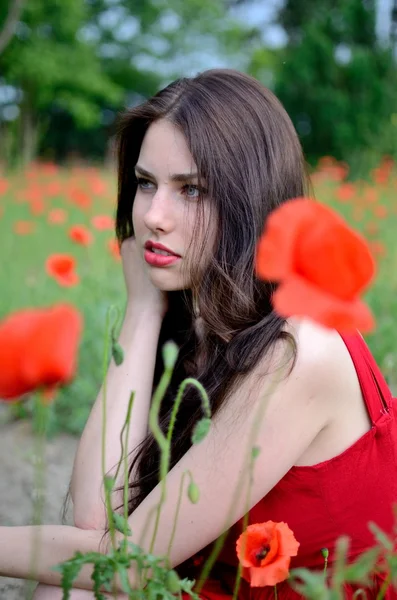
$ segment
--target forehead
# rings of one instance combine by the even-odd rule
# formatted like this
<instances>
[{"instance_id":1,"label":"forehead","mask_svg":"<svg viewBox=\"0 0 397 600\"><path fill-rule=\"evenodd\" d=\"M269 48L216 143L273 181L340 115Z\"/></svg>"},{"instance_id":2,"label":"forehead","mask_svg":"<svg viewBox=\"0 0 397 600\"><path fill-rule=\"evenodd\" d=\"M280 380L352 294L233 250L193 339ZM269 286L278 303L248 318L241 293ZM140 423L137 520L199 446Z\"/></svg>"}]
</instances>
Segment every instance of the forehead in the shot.
<instances>
[{"instance_id":1,"label":"forehead","mask_svg":"<svg viewBox=\"0 0 397 600\"><path fill-rule=\"evenodd\" d=\"M148 129L144 137L141 147L138 162L140 166L153 173L158 172L170 174L175 173L187 173L196 171L196 166L183 133L178 127L165 119L161 119L151 124Z\"/></svg>"}]
</instances>

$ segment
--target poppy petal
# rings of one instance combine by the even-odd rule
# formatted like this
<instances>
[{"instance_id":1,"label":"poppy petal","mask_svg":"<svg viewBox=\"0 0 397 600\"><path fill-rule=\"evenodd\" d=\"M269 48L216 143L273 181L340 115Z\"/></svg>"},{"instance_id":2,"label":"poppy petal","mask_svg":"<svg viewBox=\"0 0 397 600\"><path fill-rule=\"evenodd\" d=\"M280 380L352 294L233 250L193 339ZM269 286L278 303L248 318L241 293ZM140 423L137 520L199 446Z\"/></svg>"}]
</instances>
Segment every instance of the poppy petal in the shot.
<instances>
[{"instance_id":1,"label":"poppy petal","mask_svg":"<svg viewBox=\"0 0 397 600\"><path fill-rule=\"evenodd\" d=\"M298 197L289 200L280 206L267 217L264 231L258 243L256 261L256 272L259 277L272 281L277 281L286 277L294 270L296 248L302 233L313 229L318 216L333 214L328 208L310 198Z\"/></svg>"},{"instance_id":2,"label":"poppy petal","mask_svg":"<svg viewBox=\"0 0 397 600\"><path fill-rule=\"evenodd\" d=\"M295 538L293 533L286 523L282 522L277 522L276 526L279 542L279 555L295 556L297 555L300 544Z\"/></svg>"},{"instance_id":3,"label":"poppy petal","mask_svg":"<svg viewBox=\"0 0 397 600\"><path fill-rule=\"evenodd\" d=\"M289 556L279 556L269 565L265 568L257 567L250 567L250 583L251 587L273 586L287 579L289 575L289 568L291 560Z\"/></svg>"},{"instance_id":4,"label":"poppy petal","mask_svg":"<svg viewBox=\"0 0 397 600\"><path fill-rule=\"evenodd\" d=\"M268 217L264 232L258 244L256 259L256 272L258 277L272 281L279 281L288 277L293 273L300 275L326 291L337 296L343 300L351 300L369 284L375 274L375 263L368 244L364 237L350 228L343 218L330 208L309 198L296 198L284 203Z\"/></svg>"},{"instance_id":5,"label":"poppy petal","mask_svg":"<svg viewBox=\"0 0 397 600\"><path fill-rule=\"evenodd\" d=\"M343 301L325 292L309 283L304 279L298 276L294 276L280 284L273 296L273 305L277 313L284 317L296 316L301 317L307 317L326 327L345 332L352 332L358 330L362 332L368 332L372 330L375 324L373 316L370 310L361 300Z\"/></svg>"}]
</instances>

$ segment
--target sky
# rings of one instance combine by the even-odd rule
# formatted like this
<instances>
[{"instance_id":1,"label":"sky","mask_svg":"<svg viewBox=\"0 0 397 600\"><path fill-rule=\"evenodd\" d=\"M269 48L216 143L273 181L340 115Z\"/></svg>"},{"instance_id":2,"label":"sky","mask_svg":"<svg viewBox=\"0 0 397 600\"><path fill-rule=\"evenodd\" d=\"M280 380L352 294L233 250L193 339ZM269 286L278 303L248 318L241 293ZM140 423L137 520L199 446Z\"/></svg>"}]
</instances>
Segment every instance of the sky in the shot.
<instances>
[{"instance_id":1,"label":"sky","mask_svg":"<svg viewBox=\"0 0 397 600\"><path fill-rule=\"evenodd\" d=\"M249 6L245 5L240 7L234 11L236 15L241 17L247 22L253 25L257 24L259 19L263 22L264 28L264 39L271 47L279 47L284 45L286 41L285 33L281 27L269 25L269 23L283 4L283 0L254 0ZM377 32L380 38L384 38L388 35L390 27L390 17L393 0L377 0Z\"/></svg>"},{"instance_id":2,"label":"sky","mask_svg":"<svg viewBox=\"0 0 397 600\"><path fill-rule=\"evenodd\" d=\"M278 11L284 3L284 0L253 0L245 3L233 10L233 15L238 19L250 25L260 26L263 32L264 45L273 48L280 48L288 41L285 32L281 26L272 23ZM231 66L235 68L244 70L244 52L241 53L241 64L239 64L239 56L230 56L225 58L216 53L210 42L206 48L201 47L199 51L186 57L181 56L178 61L178 68L184 76L194 76L199 71L212 68ZM389 35L391 9L393 0L377 0L377 32L379 39L387 40ZM349 49L340 47L338 57L341 61L349 60ZM143 64L138 65L144 67L151 67L151 59L147 57L142 57ZM167 65L162 65L161 70L167 78L168 72ZM175 62L170 67L171 71L175 71ZM135 57L134 61L140 63L140 57ZM271 85L271 81L263 81L267 85Z\"/></svg>"}]
</instances>

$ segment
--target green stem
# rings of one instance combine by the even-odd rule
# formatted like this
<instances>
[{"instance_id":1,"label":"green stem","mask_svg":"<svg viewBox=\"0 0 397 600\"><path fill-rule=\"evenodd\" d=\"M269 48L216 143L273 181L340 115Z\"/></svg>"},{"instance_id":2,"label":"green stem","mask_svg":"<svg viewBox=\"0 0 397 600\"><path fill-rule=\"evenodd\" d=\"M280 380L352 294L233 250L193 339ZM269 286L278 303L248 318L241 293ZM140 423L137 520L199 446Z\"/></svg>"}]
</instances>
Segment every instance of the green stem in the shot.
<instances>
[{"instance_id":1,"label":"green stem","mask_svg":"<svg viewBox=\"0 0 397 600\"><path fill-rule=\"evenodd\" d=\"M344 571L346 564L349 545L350 542L348 536L341 536L336 542L335 560L333 565L332 574L332 579L331 586L332 590L335 594L335 597L341 600L343 599Z\"/></svg>"},{"instance_id":2,"label":"green stem","mask_svg":"<svg viewBox=\"0 0 397 600\"><path fill-rule=\"evenodd\" d=\"M327 570L328 564L328 557L325 557L324 562L324 572L323 570L324 579L326 579Z\"/></svg>"},{"instance_id":3,"label":"green stem","mask_svg":"<svg viewBox=\"0 0 397 600\"><path fill-rule=\"evenodd\" d=\"M48 419L48 407L42 399L39 391L34 397L35 407L34 415L35 443L35 449L34 453L35 461L35 493L33 503L33 525L40 525L42 521L45 493L45 456L46 434ZM33 547L31 565L31 569L32 579L35 579L35 574L37 570L37 560L39 555L40 537L40 528L34 528Z\"/></svg>"},{"instance_id":4,"label":"green stem","mask_svg":"<svg viewBox=\"0 0 397 600\"><path fill-rule=\"evenodd\" d=\"M153 434L160 449L160 482L161 490L160 499L156 509L156 517L153 535L150 546L149 552L152 553L158 529L162 505L166 496L166 484L165 480L169 458L169 444L159 425L158 417L162 400L170 382L172 373L172 369L166 368L162 376L154 395L151 408L149 414L149 427Z\"/></svg>"},{"instance_id":5,"label":"green stem","mask_svg":"<svg viewBox=\"0 0 397 600\"><path fill-rule=\"evenodd\" d=\"M182 476L180 485L179 490L178 499L173 523L173 527L167 551L167 557L169 560L170 551L171 553L171 548L173 543L176 530L176 526L177 520L179 513L180 508L182 499L183 487L186 474L189 472L185 471Z\"/></svg>"},{"instance_id":6,"label":"green stem","mask_svg":"<svg viewBox=\"0 0 397 600\"><path fill-rule=\"evenodd\" d=\"M185 389L188 385L195 385L201 394L203 411L206 417L211 418L211 411L208 396L203 386L195 378L187 378L180 384L171 414L169 427L167 433L167 437L165 437L159 426L158 420L158 416L162 399L171 379L172 371L166 369L154 396L149 417L149 426L160 448L161 453L160 464L160 472L161 494L159 503L156 509L156 518L153 536L150 547L150 553L152 553L157 534L162 506L166 497L166 478L169 468L171 442L177 414L182 400ZM164 390L160 387L164 378Z\"/></svg>"},{"instance_id":7,"label":"green stem","mask_svg":"<svg viewBox=\"0 0 397 600\"><path fill-rule=\"evenodd\" d=\"M353 593L352 600L356 600L356 598L362 597L365 599L367 599L367 594L364 589L361 588L357 590Z\"/></svg>"},{"instance_id":8,"label":"green stem","mask_svg":"<svg viewBox=\"0 0 397 600\"><path fill-rule=\"evenodd\" d=\"M253 479L253 470L256 456L253 450L251 450L251 458L250 460L248 477L249 477L247 494L246 501L245 511L242 523L242 531L244 532L247 528L249 520L249 510ZM241 562L239 562L237 573L232 600L237 600L239 588L241 583L242 567ZM245 548L247 541L246 537L243 537L242 551L243 557L245 554Z\"/></svg>"},{"instance_id":9,"label":"green stem","mask_svg":"<svg viewBox=\"0 0 397 600\"><path fill-rule=\"evenodd\" d=\"M382 585L378 595L377 594L376 600L383 600L383 599L385 596L387 590L391 582L391 574L389 573L386 578Z\"/></svg>"},{"instance_id":10,"label":"green stem","mask_svg":"<svg viewBox=\"0 0 397 600\"><path fill-rule=\"evenodd\" d=\"M274 590L275 600L277 600L278 597L277 586L276 584L274 587Z\"/></svg>"},{"instance_id":11,"label":"green stem","mask_svg":"<svg viewBox=\"0 0 397 600\"><path fill-rule=\"evenodd\" d=\"M167 434L167 441L171 443L172 436L177 415L183 396L185 390L188 385L192 385L196 387L199 391L201 395L202 405L202 409L204 414L206 418L211 418L211 410L209 400L207 393L204 388L200 382L193 378L187 378L182 381L179 387L176 399L171 413L170 422Z\"/></svg>"},{"instance_id":12,"label":"green stem","mask_svg":"<svg viewBox=\"0 0 397 600\"><path fill-rule=\"evenodd\" d=\"M222 548L229 529L232 523L232 518L235 511L235 506L239 502L243 486L245 479L243 470L243 475L238 482L231 501L224 526L224 531L216 541L210 554L205 563L199 578L199 582L194 591L199 594ZM246 460L243 464L249 464L251 448L255 445L255 441L258 435L261 424L269 401L273 393L281 379L281 373L279 378L274 378L270 383L267 390L265 390L259 402L258 413L253 422L250 433ZM282 375L285 371L280 369Z\"/></svg>"},{"instance_id":13,"label":"green stem","mask_svg":"<svg viewBox=\"0 0 397 600\"><path fill-rule=\"evenodd\" d=\"M116 546L115 533L110 496L108 487L105 481L106 477L106 462L105 458L106 442L106 409L107 387L107 374L109 358L110 319L112 307L107 312L106 317L105 340L103 362L103 381L102 408L102 446L101 450L102 456L102 477L104 484L104 488L106 509L109 527L112 546L114 551Z\"/></svg>"},{"instance_id":14,"label":"green stem","mask_svg":"<svg viewBox=\"0 0 397 600\"><path fill-rule=\"evenodd\" d=\"M132 409L132 404L134 400L135 396L135 391L132 391L130 395L129 404L127 410L127 416L122 428L120 435L121 455L120 461L119 462L114 476L114 480L116 481L118 477L120 470L122 462L123 464L124 450L124 442L123 438L124 434L127 424L127 418L131 407L131 411Z\"/></svg>"},{"instance_id":15,"label":"green stem","mask_svg":"<svg viewBox=\"0 0 397 600\"><path fill-rule=\"evenodd\" d=\"M125 441L124 448L122 448L122 456L124 456L124 496L123 500L124 512L124 518L126 523L128 519L129 497L129 492L128 469L128 446L130 427L131 415L135 394L134 390L130 396L127 412L127 415L123 430L126 425L126 437ZM127 539L127 534L125 531L125 542ZM125 549L126 551L126 544Z\"/></svg>"}]
</instances>

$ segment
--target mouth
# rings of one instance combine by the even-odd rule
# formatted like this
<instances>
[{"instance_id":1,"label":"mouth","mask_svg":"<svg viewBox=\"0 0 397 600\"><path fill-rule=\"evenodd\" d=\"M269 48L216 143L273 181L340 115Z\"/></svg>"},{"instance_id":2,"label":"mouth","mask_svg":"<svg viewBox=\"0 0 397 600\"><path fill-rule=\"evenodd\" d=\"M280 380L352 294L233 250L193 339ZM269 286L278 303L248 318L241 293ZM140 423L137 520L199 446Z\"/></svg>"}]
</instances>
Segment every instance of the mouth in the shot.
<instances>
[{"instance_id":1,"label":"mouth","mask_svg":"<svg viewBox=\"0 0 397 600\"><path fill-rule=\"evenodd\" d=\"M158 244L154 244L151 242L146 242L145 246L144 247L147 253L148 252L152 253L155 255L161 256L172 257L181 258L181 256L175 253L169 249L162 245Z\"/></svg>"},{"instance_id":2,"label":"mouth","mask_svg":"<svg viewBox=\"0 0 397 600\"><path fill-rule=\"evenodd\" d=\"M163 252L158 252L146 249L144 254L144 258L147 263L153 267L165 267L173 264L182 258L176 255Z\"/></svg>"}]
</instances>

